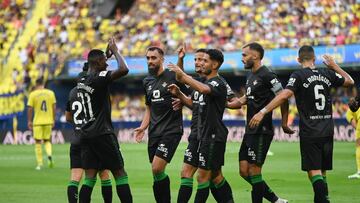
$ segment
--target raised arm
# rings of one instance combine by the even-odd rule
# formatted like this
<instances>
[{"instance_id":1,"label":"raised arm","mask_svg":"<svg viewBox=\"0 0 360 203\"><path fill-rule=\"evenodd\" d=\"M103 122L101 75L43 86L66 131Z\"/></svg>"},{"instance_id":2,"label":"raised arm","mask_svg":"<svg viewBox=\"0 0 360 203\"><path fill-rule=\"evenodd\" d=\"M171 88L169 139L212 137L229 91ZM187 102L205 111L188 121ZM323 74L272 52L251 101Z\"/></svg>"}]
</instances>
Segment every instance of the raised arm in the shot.
<instances>
[{"instance_id":1,"label":"raised arm","mask_svg":"<svg viewBox=\"0 0 360 203\"><path fill-rule=\"evenodd\" d=\"M120 54L115 42L115 38L113 37L112 37L109 42L108 48L109 48L112 54L114 54L115 57L118 65L118 69L112 72L111 75L111 80L113 81L120 78L121 77L127 75L129 71L128 66L123 56ZM106 53L108 53L108 50L106 50Z\"/></svg>"},{"instance_id":2,"label":"raised arm","mask_svg":"<svg viewBox=\"0 0 360 203\"><path fill-rule=\"evenodd\" d=\"M329 68L333 70L337 73L341 75L345 80L343 84L344 87L348 87L354 85L354 81L352 77L339 66L336 63L332 57L328 55L323 55L324 60L324 64Z\"/></svg>"},{"instance_id":3,"label":"raised arm","mask_svg":"<svg viewBox=\"0 0 360 203\"><path fill-rule=\"evenodd\" d=\"M186 44L184 43L183 42L182 46L181 46L177 49L178 57L177 66L181 67L180 68L180 69L184 70L183 64L184 62L184 58L186 54Z\"/></svg>"},{"instance_id":4,"label":"raised arm","mask_svg":"<svg viewBox=\"0 0 360 203\"><path fill-rule=\"evenodd\" d=\"M198 91L199 93L204 94L209 94L211 93L211 89L209 86L194 79L190 76L188 75L176 65L172 64L169 64L168 67L170 70L175 72L176 74L176 79L180 82L188 85L193 89Z\"/></svg>"}]
</instances>

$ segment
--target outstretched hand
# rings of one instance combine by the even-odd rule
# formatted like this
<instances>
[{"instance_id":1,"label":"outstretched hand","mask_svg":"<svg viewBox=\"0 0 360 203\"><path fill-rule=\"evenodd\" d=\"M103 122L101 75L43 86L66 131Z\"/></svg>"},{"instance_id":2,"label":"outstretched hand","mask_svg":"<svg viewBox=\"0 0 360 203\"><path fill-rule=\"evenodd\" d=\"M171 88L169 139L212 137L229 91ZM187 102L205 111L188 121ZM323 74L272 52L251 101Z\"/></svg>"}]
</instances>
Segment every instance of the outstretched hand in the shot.
<instances>
[{"instance_id":1,"label":"outstretched hand","mask_svg":"<svg viewBox=\"0 0 360 203\"><path fill-rule=\"evenodd\" d=\"M180 99L178 98L172 98L172 105L173 111L177 111L182 109L183 105Z\"/></svg>"},{"instance_id":2,"label":"outstretched hand","mask_svg":"<svg viewBox=\"0 0 360 203\"><path fill-rule=\"evenodd\" d=\"M185 74L182 69L178 66L174 64L171 63L166 66L170 69L168 70L175 72L176 76L176 80L180 82L184 82L182 81L184 76L185 76Z\"/></svg>"},{"instance_id":3,"label":"outstretched hand","mask_svg":"<svg viewBox=\"0 0 360 203\"><path fill-rule=\"evenodd\" d=\"M142 140L145 134L145 130L144 130L139 127L134 130L134 135L136 142L140 143Z\"/></svg>"},{"instance_id":4,"label":"outstretched hand","mask_svg":"<svg viewBox=\"0 0 360 203\"><path fill-rule=\"evenodd\" d=\"M172 84L168 86L168 90L172 95L177 96L180 94L180 89L179 88L176 84Z\"/></svg>"},{"instance_id":5,"label":"outstretched hand","mask_svg":"<svg viewBox=\"0 0 360 203\"><path fill-rule=\"evenodd\" d=\"M329 55L326 55L326 54L322 56L324 60L323 62L327 67L332 69L334 66L338 66L337 65L333 57Z\"/></svg>"},{"instance_id":6,"label":"outstretched hand","mask_svg":"<svg viewBox=\"0 0 360 203\"><path fill-rule=\"evenodd\" d=\"M284 133L289 134L293 134L296 132L287 125L283 125L282 128Z\"/></svg>"},{"instance_id":7,"label":"outstretched hand","mask_svg":"<svg viewBox=\"0 0 360 203\"><path fill-rule=\"evenodd\" d=\"M177 49L178 57L178 58L183 59L185 57L186 53L186 43L185 42L181 44L183 45L181 46Z\"/></svg>"},{"instance_id":8,"label":"outstretched hand","mask_svg":"<svg viewBox=\"0 0 360 203\"><path fill-rule=\"evenodd\" d=\"M249 127L252 128L256 128L258 125L259 127L259 125L262 120L264 116L265 115L261 112L259 112L253 116L249 123Z\"/></svg>"},{"instance_id":9,"label":"outstretched hand","mask_svg":"<svg viewBox=\"0 0 360 203\"><path fill-rule=\"evenodd\" d=\"M111 37L108 43L107 50L106 49L106 54L108 57L108 52L109 54L111 50L111 53L109 56L112 57L110 56L118 51L117 45L116 47L116 42L114 37ZM109 52L108 50L109 50L110 50Z\"/></svg>"}]
</instances>

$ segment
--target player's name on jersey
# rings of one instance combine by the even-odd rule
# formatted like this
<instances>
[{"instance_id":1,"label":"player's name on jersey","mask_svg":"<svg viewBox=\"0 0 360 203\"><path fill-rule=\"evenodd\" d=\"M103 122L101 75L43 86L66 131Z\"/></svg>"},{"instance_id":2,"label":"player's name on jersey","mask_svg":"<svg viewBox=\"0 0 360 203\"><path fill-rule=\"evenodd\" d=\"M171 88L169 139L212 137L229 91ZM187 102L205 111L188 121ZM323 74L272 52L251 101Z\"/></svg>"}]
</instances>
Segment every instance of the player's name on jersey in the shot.
<instances>
[{"instance_id":1,"label":"player's name on jersey","mask_svg":"<svg viewBox=\"0 0 360 203\"><path fill-rule=\"evenodd\" d=\"M82 83L78 83L77 85L77 89L82 89L90 93L91 95L93 93L94 89L93 88Z\"/></svg>"},{"instance_id":2,"label":"player's name on jersey","mask_svg":"<svg viewBox=\"0 0 360 203\"><path fill-rule=\"evenodd\" d=\"M312 76L307 78L307 81L310 83L303 83L303 86L306 88L308 88L311 83L315 81L319 81L323 82L330 87L331 85L331 83L328 78L325 77L321 75L312 75Z\"/></svg>"},{"instance_id":3,"label":"player's name on jersey","mask_svg":"<svg viewBox=\"0 0 360 203\"><path fill-rule=\"evenodd\" d=\"M310 116L311 121L312 120L321 119L328 119L332 118L332 115L317 115L313 116Z\"/></svg>"}]
</instances>

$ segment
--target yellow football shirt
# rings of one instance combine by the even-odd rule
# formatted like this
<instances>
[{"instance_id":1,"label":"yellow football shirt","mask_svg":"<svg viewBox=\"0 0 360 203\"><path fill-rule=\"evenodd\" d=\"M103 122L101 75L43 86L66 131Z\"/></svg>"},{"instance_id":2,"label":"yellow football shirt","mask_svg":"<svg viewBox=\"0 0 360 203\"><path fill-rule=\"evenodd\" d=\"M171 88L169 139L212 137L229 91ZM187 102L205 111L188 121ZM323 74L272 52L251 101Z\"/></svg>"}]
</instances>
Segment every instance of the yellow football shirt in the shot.
<instances>
[{"instance_id":1,"label":"yellow football shirt","mask_svg":"<svg viewBox=\"0 0 360 203\"><path fill-rule=\"evenodd\" d=\"M31 92L29 96L27 105L34 108L33 109L34 114L33 121L33 125L49 125L54 123L54 115L53 106L56 102L56 100L54 92L48 89L39 89L32 92Z\"/></svg>"},{"instance_id":2,"label":"yellow football shirt","mask_svg":"<svg viewBox=\"0 0 360 203\"><path fill-rule=\"evenodd\" d=\"M355 120L357 124L356 125L356 130L355 135L356 139L359 139L360 137L360 107L356 112L352 112L349 108L346 113L346 118L349 123L351 123L352 118L353 119Z\"/></svg>"}]
</instances>

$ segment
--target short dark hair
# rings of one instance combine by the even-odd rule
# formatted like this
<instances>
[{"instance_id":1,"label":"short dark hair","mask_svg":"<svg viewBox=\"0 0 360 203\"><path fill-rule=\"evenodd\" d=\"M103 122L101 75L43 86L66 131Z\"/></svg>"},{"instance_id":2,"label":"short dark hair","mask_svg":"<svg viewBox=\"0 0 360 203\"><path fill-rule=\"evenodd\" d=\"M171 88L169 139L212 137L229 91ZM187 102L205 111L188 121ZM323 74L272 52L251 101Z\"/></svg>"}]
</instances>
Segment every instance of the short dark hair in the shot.
<instances>
[{"instance_id":1,"label":"short dark hair","mask_svg":"<svg viewBox=\"0 0 360 203\"><path fill-rule=\"evenodd\" d=\"M222 52L220 50L216 49L208 49L206 52L209 56L211 60L214 60L218 62L219 64L220 65L216 68L219 68L222 64L224 61L224 56Z\"/></svg>"},{"instance_id":2,"label":"short dark hair","mask_svg":"<svg viewBox=\"0 0 360 203\"><path fill-rule=\"evenodd\" d=\"M43 85L44 82L43 77L38 77L40 78L37 78L35 83L37 84L35 85Z\"/></svg>"},{"instance_id":3,"label":"short dark hair","mask_svg":"<svg viewBox=\"0 0 360 203\"><path fill-rule=\"evenodd\" d=\"M251 42L253 43L246 44L243 48L249 47L249 49L253 50L259 53L260 54L260 58L262 61L264 54L264 49L260 44L256 42Z\"/></svg>"},{"instance_id":4,"label":"short dark hair","mask_svg":"<svg viewBox=\"0 0 360 203\"><path fill-rule=\"evenodd\" d=\"M149 51L155 51L155 50L162 56L164 56L164 52L160 47L152 46L150 48L149 46L146 52L147 53Z\"/></svg>"},{"instance_id":5,"label":"short dark hair","mask_svg":"<svg viewBox=\"0 0 360 203\"><path fill-rule=\"evenodd\" d=\"M88 67L89 68L88 62L85 62L83 65L82 71L88 71Z\"/></svg>"},{"instance_id":6,"label":"short dark hair","mask_svg":"<svg viewBox=\"0 0 360 203\"><path fill-rule=\"evenodd\" d=\"M199 52L203 53L206 53L207 51L207 49L201 48L199 49L198 49L194 52L197 53L201 53Z\"/></svg>"},{"instance_id":7,"label":"short dark hair","mask_svg":"<svg viewBox=\"0 0 360 203\"><path fill-rule=\"evenodd\" d=\"M305 45L301 47L298 52L298 55L300 62L311 60L315 58L315 53L313 47L308 45Z\"/></svg>"},{"instance_id":8,"label":"short dark hair","mask_svg":"<svg viewBox=\"0 0 360 203\"><path fill-rule=\"evenodd\" d=\"M88 54L88 64L93 64L97 62L101 57L105 57L104 54L105 53L101 50L97 49L92 49Z\"/></svg>"}]
</instances>

